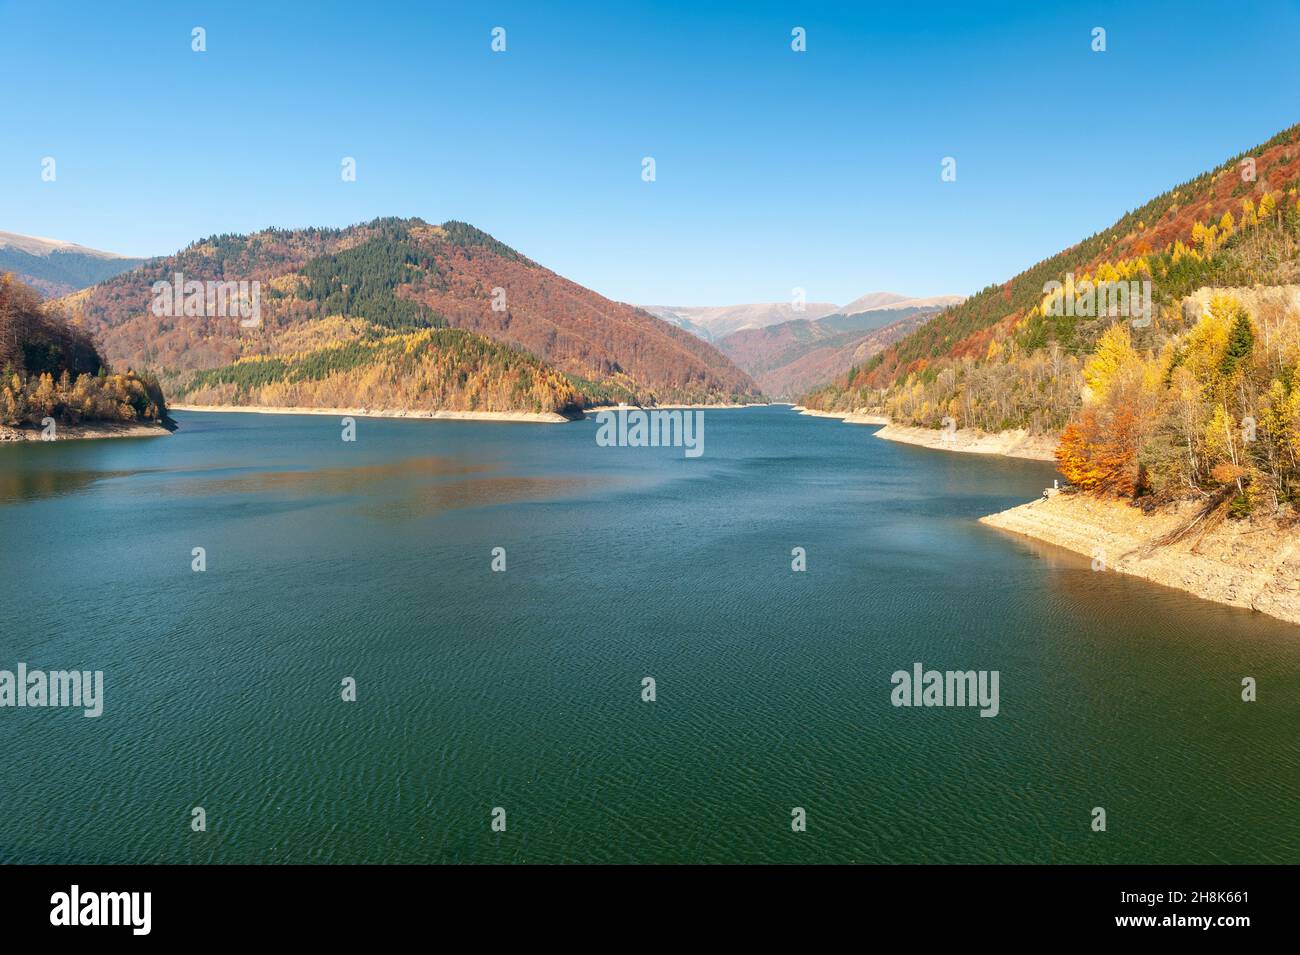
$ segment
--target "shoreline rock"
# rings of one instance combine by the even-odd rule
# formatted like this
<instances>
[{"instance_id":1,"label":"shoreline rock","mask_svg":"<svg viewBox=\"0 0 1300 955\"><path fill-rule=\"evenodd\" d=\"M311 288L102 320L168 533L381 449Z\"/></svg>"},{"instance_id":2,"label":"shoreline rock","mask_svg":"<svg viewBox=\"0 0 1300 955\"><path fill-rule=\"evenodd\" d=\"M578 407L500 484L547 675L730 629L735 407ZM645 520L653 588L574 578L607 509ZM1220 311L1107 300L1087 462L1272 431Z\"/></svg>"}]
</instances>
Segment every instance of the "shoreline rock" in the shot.
<instances>
[{"instance_id":1,"label":"shoreline rock","mask_svg":"<svg viewBox=\"0 0 1300 955\"><path fill-rule=\"evenodd\" d=\"M976 429L961 429L951 432L928 428L893 424L888 417L862 409L851 412L831 412L805 408L797 405L792 408L801 415L839 419L848 424L883 425L873 436L881 439L939 450L963 453L992 454L1015 458L1044 461L1055 461L1055 450L1059 443L1057 438L1045 435L1033 435L1022 429L989 434Z\"/></svg>"},{"instance_id":2,"label":"shoreline rock","mask_svg":"<svg viewBox=\"0 0 1300 955\"><path fill-rule=\"evenodd\" d=\"M982 524L1092 558L1102 555L1108 570L1131 575L1212 601L1256 611L1300 625L1300 525L1287 526L1275 521L1225 521L1170 545L1159 545L1155 542L1187 521L1196 511L1193 502L1150 516L1124 502L1060 493L1052 489L1042 498L979 519ZM945 451L997 455L1030 460L1055 461L1056 438L1030 435L1022 430L990 434L973 430L958 430L947 436L940 430L892 425L873 415L823 412L797 408L804 415L839 418L847 423L884 423L874 437Z\"/></svg>"},{"instance_id":3,"label":"shoreline rock","mask_svg":"<svg viewBox=\"0 0 1300 955\"><path fill-rule=\"evenodd\" d=\"M830 412L806 408L795 404L791 409L805 416L840 419L843 423L854 424L877 425L887 426L891 423L888 417L862 410L858 410L851 412Z\"/></svg>"},{"instance_id":4,"label":"shoreline rock","mask_svg":"<svg viewBox=\"0 0 1300 955\"><path fill-rule=\"evenodd\" d=\"M959 453L988 454L1042 461L1054 461L1058 439L1052 436L1032 435L1021 429L992 433L971 429L961 429L951 432L935 429L889 424L876 433L876 437L892 441Z\"/></svg>"},{"instance_id":5,"label":"shoreline rock","mask_svg":"<svg viewBox=\"0 0 1300 955\"><path fill-rule=\"evenodd\" d=\"M1190 502L1175 509L1148 515L1124 502L1048 492L1048 496L980 519L983 524L1105 561L1105 567L1220 603L1250 609L1300 625L1300 526L1285 526L1275 521L1244 521L1224 520L1173 544L1159 545L1154 542L1184 524L1196 511Z\"/></svg>"},{"instance_id":6,"label":"shoreline rock","mask_svg":"<svg viewBox=\"0 0 1300 955\"><path fill-rule=\"evenodd\" d=\"M126 422L93 421L74 424L56 422L54 441L155 437L170 434L172 429L162 422ZM0 426L0 444L42 440L42 428L35 426Z\"/></svg>"}]
</instances>

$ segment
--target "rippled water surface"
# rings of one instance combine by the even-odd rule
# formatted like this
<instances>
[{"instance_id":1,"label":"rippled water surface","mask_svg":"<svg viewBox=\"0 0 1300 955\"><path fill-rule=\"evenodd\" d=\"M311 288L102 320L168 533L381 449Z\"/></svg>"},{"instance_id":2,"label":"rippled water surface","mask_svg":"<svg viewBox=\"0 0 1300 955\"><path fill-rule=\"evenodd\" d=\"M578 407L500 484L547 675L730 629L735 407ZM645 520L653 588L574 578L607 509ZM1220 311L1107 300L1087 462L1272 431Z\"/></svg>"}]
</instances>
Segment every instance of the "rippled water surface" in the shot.
<instances>
[{"instance_id":1,"label":"rippled water surface","mask_svg":"<svg viewBox=\"0 0 1300 955\"><path fill-rule=\"evenodd\" d=\"M594 421L558 426L362 419L349 445L334 418L178 413L179 432L164 438L0 447L0 667L104 670L104 716L87 720L78 711L0 708L0 861L429 861L1300 862L1300 628L1090 567L1087 559L978 525L975 518L1034 497L1053 475L1048 465L931 451L875 440L872 429L765 408L706 412L704 453L597 447ZM935 668L999 670L1002 712L988 720L972 709L892 707L890 675L918 661ZM1259 702L1240 702L1241 677L1258 680ZM1089 831L1092 807L1107 809L1108 832ZM807 572L791 572L791 548L807 548ZM793 806L807 809L808 832L791 832ZM492 807L506 808L507 832L489 830ZM208 832L190 831L193 806L205 807ZM340 700L340 680L356 678L358 702ZM656 678L657 702L640 701L642 677ZM492 548L506 548L507 572L491 573ZM191 572L191 550L206 548L207 572Z\"/></svg>"}]
</instances>

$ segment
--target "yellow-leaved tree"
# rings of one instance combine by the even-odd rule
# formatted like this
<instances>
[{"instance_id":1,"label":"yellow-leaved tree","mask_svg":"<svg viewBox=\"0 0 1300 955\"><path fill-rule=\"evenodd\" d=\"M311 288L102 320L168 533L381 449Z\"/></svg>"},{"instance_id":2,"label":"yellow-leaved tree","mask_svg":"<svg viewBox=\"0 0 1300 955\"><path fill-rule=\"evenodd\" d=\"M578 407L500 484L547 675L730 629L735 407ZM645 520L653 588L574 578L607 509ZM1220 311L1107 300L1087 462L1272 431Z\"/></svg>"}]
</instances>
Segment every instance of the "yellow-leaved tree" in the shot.
<instances>
[{"instance_id":1,"label":"yellow-leaved tree","mask_svg":"<svg viewBox=\"0 0 1300 955\"><path fill-rule=\"evenodd\" d=\"M1272 218L1276 210L1276 201L1272 193L1265 193L1260 201L1258 209L1258 217L1260 222L1264 222Z\"/></svg>"},{"instance_id":2,"label":"yellow-leaved tree","mask_svg":"<svg viewBox=\"0 0 1300 955\"><path fill-rule=\"evenodd\" d=\"M1111 386L1117 379L1120 373L1137 362L1139 357L1133 346L1128 325L1124 322L1113 325L1101 336L1094 353L1084 366L1082 374L1091 400L1104 401Z\"/></svg>"}]
</instances>

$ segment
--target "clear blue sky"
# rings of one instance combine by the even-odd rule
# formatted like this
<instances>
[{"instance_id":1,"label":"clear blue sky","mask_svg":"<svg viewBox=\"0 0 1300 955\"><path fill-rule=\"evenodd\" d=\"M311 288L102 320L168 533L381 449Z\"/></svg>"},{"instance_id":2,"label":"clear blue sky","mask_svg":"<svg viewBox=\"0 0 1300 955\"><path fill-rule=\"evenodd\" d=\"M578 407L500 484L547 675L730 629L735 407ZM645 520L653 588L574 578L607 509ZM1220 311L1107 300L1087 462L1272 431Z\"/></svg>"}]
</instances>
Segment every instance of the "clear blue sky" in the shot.
<instances>
[{"instance_id":1,"label":"clear blue sky","mask_svg":"<svg viewBox=\"0 0 1300 955\"><path fill-rule=\"evenodd\" d=\"M925 294L974 291L1086 236L1157 193L1300 120L1300 6L1293 2L1008 4L887 3L825 4L553 3L517 4L343 2L97 3L0 1L0 88L5 89L0 158L0 230L50 236L127 254L165 254L205 235L275 226L344 225L382 215L468 220L545 265L613 298L640 303L707 304L788 299L792 286L807 288L808 300L844 302L870 289ZM208 53L190 51L193 26L206 27ZM507 29L507 53L490 52L490 30ZM944 156L957 158L957 182L939 181ZM807 29L807 53L789 49L793 26ZM343 156L357 158L357 182L340 181ZM1092 27L1107 29L1107 53L1091 52ZM641 181L641 158L656 158L658 181ZM57 182L39 179L44 156L57 160Z\"/></svg>"}]
</instances>

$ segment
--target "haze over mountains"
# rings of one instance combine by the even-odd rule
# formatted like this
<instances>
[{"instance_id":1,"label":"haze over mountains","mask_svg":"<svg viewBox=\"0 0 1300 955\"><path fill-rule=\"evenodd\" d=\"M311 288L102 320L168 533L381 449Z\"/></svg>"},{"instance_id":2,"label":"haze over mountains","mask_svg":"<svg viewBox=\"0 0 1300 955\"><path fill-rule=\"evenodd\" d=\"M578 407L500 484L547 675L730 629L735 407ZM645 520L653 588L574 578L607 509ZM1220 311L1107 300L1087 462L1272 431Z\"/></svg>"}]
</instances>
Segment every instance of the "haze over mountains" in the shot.
<instances>
[{"instance_id":1,"label":"haze over mountains","mask_svg":"<svg viewBox=\"0 0 1300 955\"><path fill-rule=\"evenodd\" d=\"M940 296L922 299L891 292L872 292L864 295L843 306L825 302L806 302L798 310L792 302L775 302L718 306L670 306L654 305L642 306L651 314L684 328L706 340L715 342L733 333L793 321L814 321L833 314L851 315L872 310L890 308L938 308L961 301L962 296Z\"/></svg>"},{"instance_id":2,"label":"haze over mountains","mask_svg":"<svg viewBox=\"0 0 1300 955\"><path fill-rule=\"evenodd\" d=\"M144 261L82 246L69 242L0 231L0 273L11 272L21 281L48 296L64 295L133 269Z\"/></svg>"},{"instance_id":3,"label":"haze over mountains","mask_svg":"<svg viewBox=\"0 0 1300 955\"><path fill-rule=\"evenodd\" d=\"M905 307L901 308L876 308L850 315L836 313L814 321L801 320L734 332L715 343L718 348L758 382L765 395L777 399L795 398L818 385L828 382L910 334L941 311L940 307Z\"/></svg>"},{"instance_id":4,"label":"haze over mountains","mask_svg":"<svg viewBox=\"0 0 1300 955\"><path fill-rule=\"evenodd\" d=\"M779 303L762 303L719 306L643 306L646 312L689 331L707 341L715 341L738 330L761 327L799 319L815 319L837 312L839 307L832 303L818 302L805 303L802 311L796 311L791 302Z\"/></svg>"},{"instance_id":5,"label":"haze over mountains","mask_svg":"<svg viewBox=\"0 0 1300 955\"><path fill-rule=\"evenodd\" d=\"M870 292L841 307L830 303L806 303L798 311L792 303L766 303L708 307L646 306L646 310L711 342L757 382L768 397L788 399L835 378L910 333L942 309L963 301L961 296L952 295L918 298L892 292Z\"/></svg>"}]
</instances>

